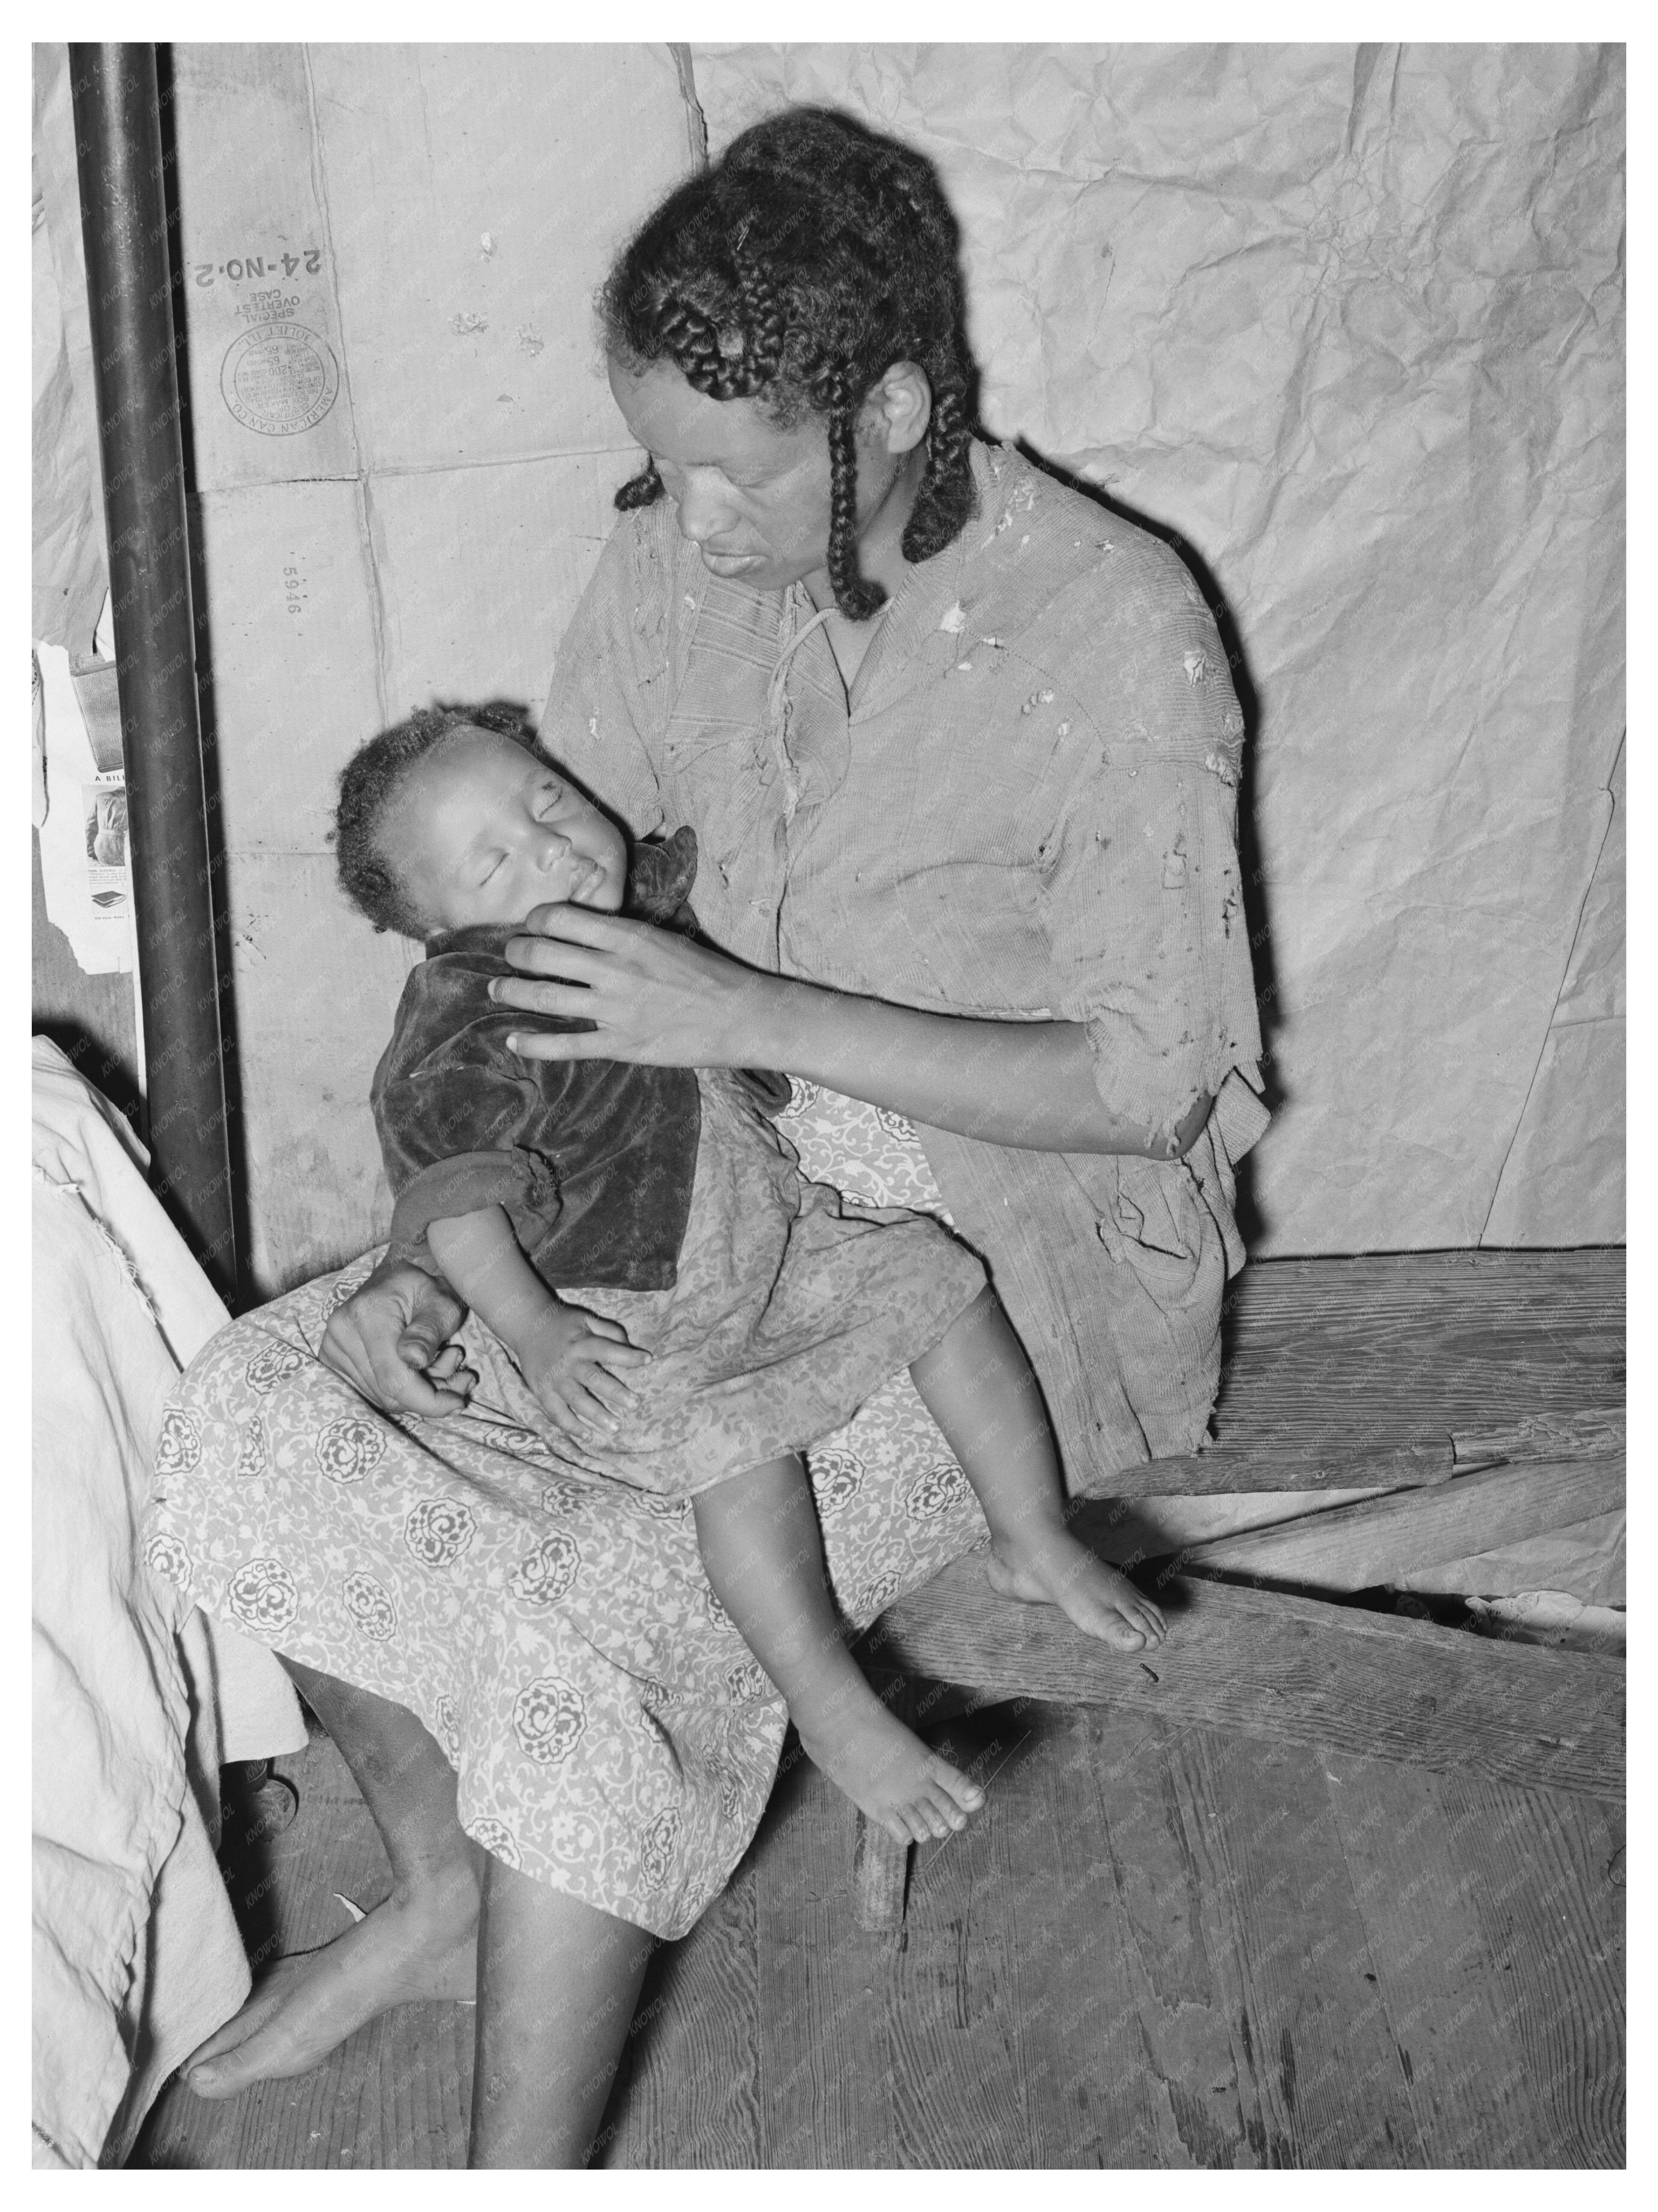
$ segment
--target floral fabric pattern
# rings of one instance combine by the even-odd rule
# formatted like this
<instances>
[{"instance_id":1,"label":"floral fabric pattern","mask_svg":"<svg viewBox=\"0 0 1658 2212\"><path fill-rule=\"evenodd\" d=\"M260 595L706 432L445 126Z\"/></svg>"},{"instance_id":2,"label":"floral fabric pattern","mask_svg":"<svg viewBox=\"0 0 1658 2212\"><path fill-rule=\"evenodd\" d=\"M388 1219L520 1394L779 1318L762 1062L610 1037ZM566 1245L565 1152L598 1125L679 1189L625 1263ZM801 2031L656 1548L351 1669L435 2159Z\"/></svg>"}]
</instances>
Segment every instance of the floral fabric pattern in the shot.
<instances>
[{"instance_id":1,"label":"floral fabric pattern","mask_svg":"<svg viewBox=\"0 0 1658 2212\"><path fill-rule=\"evenodd\" d=\"M905 1116L825 1090L822 1085L792 1076L790 1101L776 1126L789 1139L806 1176L839 1189L848 1209L876 1210L896 1206L934 1216L948 1224L951 1219L913 1126Z\"/></svg>"},{"instance_id":2,"label":"floral fabric pattern","mask_svg":"<svg viewBox=\"0 0 1658 2212\"><path fill-rule=\"evenodd\" d=\"M701 1565L689 1504L576 1471L502 1346L473 1318L463 1339L480 1382L469 1410L451 1420L392 1419L369 1408L318 1356L328 1316L364 1278L375 1254L234 1322L210 1344L182 1379L164 1424L145 1551L153 1570L287 1656L415 1711L457 1769L462 1825L502 1862L665 1938L683 1935L724 1886L764 1810L787 1717L783 1703L714 1598ZM987 1535L976 1503L905 1371L808 1455L834 1589L846 1618L858 1626ZM871 1109L805 1085L777 1125L806 1170L860 1206L942 1211L918 1145Z\"/></svg>"}]
</instances>

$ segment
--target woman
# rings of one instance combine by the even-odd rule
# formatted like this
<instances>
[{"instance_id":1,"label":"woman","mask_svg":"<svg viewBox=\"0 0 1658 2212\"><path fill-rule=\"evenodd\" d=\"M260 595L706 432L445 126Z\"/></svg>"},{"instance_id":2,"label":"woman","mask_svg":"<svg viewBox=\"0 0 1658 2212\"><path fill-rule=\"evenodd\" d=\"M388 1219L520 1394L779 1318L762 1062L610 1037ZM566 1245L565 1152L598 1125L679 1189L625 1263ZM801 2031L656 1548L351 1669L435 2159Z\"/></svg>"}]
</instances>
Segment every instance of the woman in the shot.
<instances>
[{"instance_id":1,"label":"woman","mask_svg":"<svg viewBox=\"0 0 1658 2212\"><path fill-rule=\"evenodd\" d=\"M1259 1048L1232 833L1242 724L1208 610L1167 549L973 435L956 230L927 163L841 116L794 110L756 127L657 211L616 264L602 301L612 391L648 457L561 653L544 737L636 836L689 822L703 856L694 902L714 952L610 917L562 909L513 946L509 1004L592 1020L589 1034L523 1031L523 1054L783 1068L796 1079L784 1129L811 1172L859 1201L932 1207L983 1254L1041 1378L1074 1486L1108 1488L1112 1469L1198 1443L1217 1384L1221 1289L1240 1259L1230 1167L1266 1118L1248 1082ZM159 1561L274 1643L355 1772L386 1839L397 1886L386 1905L326 1951L283 1966L186 2070L203 2094L307 2065L384 2004L430 1993L478 1996L474 2164L579 2164L598 2124L653 1933L680 1934L726 1879L765 1802L785 1716L710 1606L687 1522L533 1475L536 1413L520 1382L430 1277L362 1263L240 1324L179 1415L156 1543ZM844 1612L863 1623L981 1534L965 1485L908 1386L890 1386L811 1460L829 1568ZM233 1449L253 1462L241 1490L218 1479ZM374 1422L345 1383L398 1418Z\"/></svg>"}]
</instances>

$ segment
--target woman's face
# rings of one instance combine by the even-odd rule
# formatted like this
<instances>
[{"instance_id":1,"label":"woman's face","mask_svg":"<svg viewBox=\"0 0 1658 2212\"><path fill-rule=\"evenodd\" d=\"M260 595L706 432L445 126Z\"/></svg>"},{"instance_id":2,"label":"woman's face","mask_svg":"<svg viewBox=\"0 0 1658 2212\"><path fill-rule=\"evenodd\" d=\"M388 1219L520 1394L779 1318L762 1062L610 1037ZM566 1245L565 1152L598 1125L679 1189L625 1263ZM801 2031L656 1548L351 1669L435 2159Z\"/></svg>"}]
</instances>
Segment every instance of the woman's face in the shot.
<instances>
[{"instance_id":1,"label":"woman's face","mask_svg":"<svg viewBox=\"0 0 1658 2212\"><path fill-rule=\"evenodd\" d=\"M780 428L754 399L716 401L698 392L670 364L656 363L637 375L612 358L608 368L611 389L631 434L650 454L677 512L680 532L697 545L705 566L717 577L743 579L762 590L778 590L825 569L830 531L830 468L826 424L822 417L806 414L792 428ZM893 489L901 464L889 451L877 410L865 407L858 431L859 525L860 537Z\"/></svg>"}]
</instances>

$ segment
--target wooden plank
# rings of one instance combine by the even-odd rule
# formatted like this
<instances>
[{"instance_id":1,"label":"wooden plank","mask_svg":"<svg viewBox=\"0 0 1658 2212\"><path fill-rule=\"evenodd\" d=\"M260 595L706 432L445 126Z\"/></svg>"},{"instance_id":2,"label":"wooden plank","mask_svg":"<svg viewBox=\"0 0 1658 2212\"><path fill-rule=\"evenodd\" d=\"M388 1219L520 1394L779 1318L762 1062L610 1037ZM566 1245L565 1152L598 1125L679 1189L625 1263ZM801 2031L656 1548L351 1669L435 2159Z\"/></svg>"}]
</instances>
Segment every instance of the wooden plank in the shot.
<instances>
[{"instance_id":1,"label":"wooden plank","mask_svg":"<svg viewBox=\"0 0 1658 2212\"><path fill-rule=\"evenodd\" d=\"M853 1910L858 1926L867 1932L890 1934L902 1928L912 1862L911 1847L897 1842L859 1812L856 1814L852 1872ZM894 1716L913 1728L920 1724L916 1705L920 1686L906 1674L877 1668L869 1677L871 1686ZM932 1702L936 1708L942 1699L936 1696Z\"/></svg>"},{"instance_id":2,"label":"wooden plank","mask_svg":"<svg viewBox=\"0 0 1658 2212\"><path fill-rule=\"evenodd\" d=\"M1434 1768L1600 1796L1620 1796L1624 1786L1623 1662L1605 1656L1490 1642L1436 1626L1305 1599L1170 1578L1156 1593L1171 1618L1171 1636L1150 1661L1116 1653L1080 1633L1053 1607L1022 1606L990 1590L981 1557L969 1554L884 1613L859 1645L886 1664L907 1665L920 1674L973 1683L990 1695L1088 1703L1404 1759Z\"/></svg>"},{"instance_id":3,"label":"wooden plank","mask_svg":"<svg viewBox=\"0 0 1658 2212\"><path fill-rule=\"evenodd\" d=\"M1303 1747L1195 1729L1182 1736L1171 1763L1180 1814L1199 1867L1199 1934L1212 1956L1230 1956L1235 1996L1229 2020L1236 2039L1236 2098L1254 2163L1266 2166L1394 2168L1426 2163L1406 2075L1365 1972L1370 1965L1363 1926L1354 1900L1320 1754Z\"/></svg>"},{"instance_id":4,"label":"wooden plank","mask_svg":"<svg viewBox=\"0 0 1658 2212\"><path fill-rule=\"evenodd\" d=\"M1619 1247L1564 1252L1458 1252L1254 1263L1243 1271L1228 1297L1224 1368L1214 1426L1218 1445L1261 1447L1272 1441L1313 1449L1412 1443L1543 1414L1620 1405L1624 1394L1624 1251Z\"/></svg>"},{"instance_id":5,"label":"wooden plank","mask_svg":"<svg viewBox=\"0 0 1658 2212\"><path fill-rule=\"evenodd\" d=\"M873 1932L890 1932L902 1926L911 1858L911 1846L898 1841L859 1812L857 1817L852 1872L853 1916L861 1929Z\"/></svg>"},{"instance_id":6,"label":"wooden plank","mask_svg":"<svg viewBox=\"0 0 1658 2212\"><path fill-rule=\"evenodd\" d=\"M1460 1432L1452 1437L1457 1463L1492 1460L1550 1459L1600 1455L1626 1451L1627 1418L1623 1407L1597 1407L1573 1412L1534 1413L1512 1422L1483 1425L1479 1430Z\"/></svg>"},{"instance_id":7,"label":"wooden plank","mask_svg":"<svg viewBox=\"0 0 1658 2212\"><path fill-rule=\"evenodd\" d=\"M469 2006L433 2002L399 2006L355 2033L324 2065L292 2081L264 2083L244 2094L243 2142L235 2165L289 2169L375 2171L465 2167L470 2112L474 2014Z\"/></svg>"},{"instance_id":8,"label":"wooden plank","mask_svg":"<svg viewBox=\"0 0 1658 2212\"><path fill-rule=\"evenodd\" d=\"M1625 1503L1625 1458L1621 1453L1600 1457L1522 1462L1470 1473L1428 1491L1412 1491L1341 1505L1265 1528L1206 1540L1181 1552L1181 1567L1189 1571L1219 1571L1336 1590L1365 1589L1436 1564L1530 1538L1615 1510Z\"/></svg>"},{"instance_id":9,"label":"wooden plank","mask_svg":"<svg viewBox=\"0 0 1658 2212\"><path fill-rule=\"evenodd\" d=\"M755 1887L751 1861L744 1860L729 1886L683 1942L659 1948L647 1973L592 2163L597 2167L755 2168L762 2163L759 2098L758 1996Z\"/></svg>"},{"instance_id":10,"label":"wooden plank","mask_svg":"<svg viewBox=\"0 0 1658 2212\"><path fill-rule=\"evenodd\" d=\"M1261 1490L1334 1489L1370 1485L1377 1490L1430 1486L1485 1468L1515 1462L1606 1456L1625 1451L1628 1423L1622 1409L1602 1407L1535 1414L1513 1424L1492 1424L1409 1445L1317 1447L1301 1442L1217 1447L1197 1455L1149 1462L1112 1478L1133 1482L1136 1494L1220 1494Z\"/></svg>"},{"instance_id":11,"label":"wooden plank","mask_svg":"<svg viewBox=\"0 0 1658 2212\"><path fill-rule=\"evenodd\" d=\"M1414 1486L1449 1478L1460 1468L1513 1457L1569 1456L1621 1447L1624 1328L1622 1249L1576 1254L1443 1254L1252 1264L1228 1298L1227 1346L1213 1449L1114 1471L1108 1494L1126 1497Z\"/></svg>"},{"instance_id":12,"label":"wooden plank","mask_svg":"<svg viewBox=\"0 0 1658 2212\"><path fill-rule=\"evenodd\" d=\"M962 1833L915 1847L909 1905L885 1993L898 2164L913 2168L1028 2169L1045 2162L1031 2101L1032 2051L1013 1996L1013 1933L1006 1907L1017 1863L1009 1832L1048 1733L1035 1713L1001 1707L966 1717L928 1738L944 1755L985 1787L989 1802Z\"/></svg>"},{"instance_id":13,"label":"wooden plank","mask_svg":"<svg viewBox=\"0 0 1658 2212\"><path fill-rule=\"evenodd\" d=\"M1199 1454L1160 1459L1119 1469L1092 1485L1086 1494L1114 1498L1185 1496L1371 1488L1376 1491L1422 1486L1451 1480L1458 1469L1450 1437L1368 1447L1324 1443L1219 1448Z\"/></svg>"},{"instance_id":14,"label":"wooden plank","mask_svg":"<svg viewBox=\"0 0 1658 2212\"><path fill-rule=\"evenodd\" d=\"M752 1852L756 1924L761 2166L892 2168L900 2163L894 2124L886 1993L894 1969L896 1939L859 1931L851 1914L850 1871L855 1820L854 1808L807 1759L791 1735L780 1780Z\"/></svg>"},{"instance_id":15,"label":"wooden plank","mask_svg":"<svg viewBox=\"0 0 1658 2212\"><path fill-rule=\"evenodd\" d=\"M374 2071L365 2082L364 2112L371 2131L377 2131L380 2154L373 2162L389 2169L459 2170L465 2167L471 2119L476 2014L474 2007L454 2002L429 2002L398 2007L372 2025L375 2040Z\"/></svg>"},{"instance_id":16,"label":"wooden plank","mask_svg":"<svg viewBox=\"0 0 1658 2212\"><path fill-rule=\"evenodd\" d=\"M1525 2062L1524 2086L1547 2137L1546 2165L1619 2168L1625 2158L1623 1826L1621 1810L1458 1776L1445 1785L1453 1836L1473 1877L1469 1888L1497 1975L1505 1982Z\"/></svg>"},{"instance_id":17,"label":"wooden plank","mask_svg":"<svg viewBox=\"0 0 1658 2212\"><path fill-rule=\"evenodd\" d=\"M1411 2090L1412 2107L1430 2166L1440 2168L1536 2167L1552 2165L1552 2131L1528 2082L1515 2001L1482 1927L1474 1891L1489 1878L1478 1836L1453 1831L1447 1778L1344 1753L1325 1753L1329 1796L1369 1951L1369 1971ZM1590 1816L1603 1822L1606 1808L1593 1806Z\"/></svg>"},{"instance_id":18,"label":"wooden plank","mask_svg":"<svg viewBox=\"0 0 1658 2212\"><path fill-rule=\"evenodd\" d=\"M1251 2138L1240 2091L1242 1992L1232 1945L1214 1941L1203 1898L1209 1871L1175 1771L1196 1730L1098 1709L1077 1717L1078 1749L1053 1797L1056 1845L1066 1883L1057 1907L1038 1892L1031 1905L1047 1908L1060 1933L1045 1954L1031 1931L1032 1954L1057 1984L1052 2060L1088 2129L1093 2161L1103 2166L1227 2170L1264 2164L1265 2142ZM1014 1907L1025 1928L1023 1893Z\"/></svg>"},{"instance_id":19,"label":"wooden plank","mask_svg":"<svg viewBox=\"0 0 1658 2212\"><path fill-rule=\"evenodd\" d=\"M1010 1736L1035 1723L1026 1753L988 1789L993 1888L980 1906L1008 1923L1008 2008L1017 2027L1033 2165L1044 2169L1128 2167L1222 2162L1207 2159L1208 2134L1195 2152L1184 2142L1146 2045L1169 2000L1166 1983L1147 1972L1137 1948L1119 1865L1126 1858L1163 1893L1154 1924L1160 1942L1178 1914L1170 1893L1173 1853L1158 1854L1163 1797L1156 1759L1135 1755L1108 1783L1097 1712L1031 1705L993 1709ZM1137 1753L1149 1731L1132 1724Z\"/></svg>"}]
</instances>

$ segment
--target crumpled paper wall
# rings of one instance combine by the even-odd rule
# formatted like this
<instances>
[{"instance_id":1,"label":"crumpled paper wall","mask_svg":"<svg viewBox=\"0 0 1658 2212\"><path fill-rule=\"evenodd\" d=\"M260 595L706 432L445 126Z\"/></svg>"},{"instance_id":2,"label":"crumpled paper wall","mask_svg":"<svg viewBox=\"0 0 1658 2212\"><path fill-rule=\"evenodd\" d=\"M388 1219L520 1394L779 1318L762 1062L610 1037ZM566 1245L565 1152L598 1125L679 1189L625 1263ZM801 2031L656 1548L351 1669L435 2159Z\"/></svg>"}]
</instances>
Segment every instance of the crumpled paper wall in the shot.
<instances>
[{"instance_id":1,"label":"crumpled paper wall","mask_svg":"<svg viewBox=\"0 0 1658 2212\"><path fill-rule=\"evenodd\" d=\"M1236 624L1253 746L1245 855L1277 1121L1254 1158L1254 1250L1266 1255L1622 1239L1622 819L1610 793L1622 732L1622 50L1561 46L695 46L692 60L712 152L785 100L841 105L932 155L962 222L985 419L1178 538Z\"/></svg>"},{"instance_id":2,"label":"crumpled paper wall","mask_svg":"<svg viewBox=\"0 0 1658 2212\"><path fill-rule=\"evenodd\" d=\"M987 420L1175 534L1234 623L1253 737L1245 856L1278 1120L1252 1161L1257 1253L1617 1240L1622 1237L1621 53L1611 48L705 46L691 59L714 148L784 99L839 101L931 152L962 218ZM366 1088L408 956L342 909L324 842L334 773L367 730L434 693L538 698L633 457L597 367L588 302L612 243L694 158L681 67L666 47L180 46L173 51L203 581L228 873L256 1279L269 1290L362 1246L385 1221ZM103 588L95 459L86 445L85 317L66 82L37 123L36 634L85 651ZM307 330L274 383L244 334L276 319Z\"/></svg>"}]
</instances>

